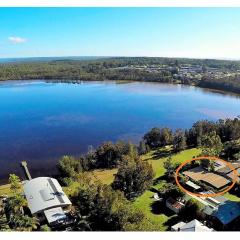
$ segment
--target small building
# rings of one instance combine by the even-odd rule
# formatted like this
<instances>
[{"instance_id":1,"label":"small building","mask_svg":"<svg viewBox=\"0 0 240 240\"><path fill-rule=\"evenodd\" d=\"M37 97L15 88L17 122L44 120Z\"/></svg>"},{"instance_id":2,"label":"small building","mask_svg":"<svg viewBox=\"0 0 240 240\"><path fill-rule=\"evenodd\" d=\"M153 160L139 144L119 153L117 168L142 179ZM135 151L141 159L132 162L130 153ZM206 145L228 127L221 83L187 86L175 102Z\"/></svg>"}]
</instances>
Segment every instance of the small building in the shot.
<instances>
[{"instance_id":1,"label":"small building","mask_svg":"<svg viewBox=\"0 0 240 240\"><path fill-rule=\"evenodd\" d=\"M195 219L187 223L183 222L180 222L176 224L171 227L171 231L175 231L188 232L210 232L214 231L213 229L209 228L202 223Z\"/></svg>"},{"instance_id":2,"label":"small building","mask_svg":"<svg viewBox=\"0 0 240 240\"><path fill-rule=\"evenodd\" d=\"M25 182L23 186L25 196L27 200L28 206L30 210L32 215L37 217L40 221L45 219L48 221L49 225L54 224L61 221L65 218L70 206L71 206L71 202L64 192L63 192L62 188L56 179L48 177L38 177Z\"/></svg>"},{"instance_id":3,"label":"small building","mask_svg":"<svg viewBox=\"0 0 240 240\"><path fill-rule=\"evenodd\" d=\"M166 207L167 207L171 210L177 214L185 207L185 204L179 201L174 199L171 197L169 197L166 201Z\"/></svg>"}]
</instances>

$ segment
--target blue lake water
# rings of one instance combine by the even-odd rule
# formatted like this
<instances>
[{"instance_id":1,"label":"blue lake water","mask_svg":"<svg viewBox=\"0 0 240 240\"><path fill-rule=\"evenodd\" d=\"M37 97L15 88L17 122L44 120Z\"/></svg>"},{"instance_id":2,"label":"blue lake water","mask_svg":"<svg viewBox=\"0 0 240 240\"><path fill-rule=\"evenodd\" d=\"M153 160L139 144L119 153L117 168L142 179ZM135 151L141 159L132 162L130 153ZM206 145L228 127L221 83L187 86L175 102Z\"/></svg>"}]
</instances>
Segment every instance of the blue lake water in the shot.
<instances>
[{"instance_id":1,"label":"blue lake water","mask_svg":"<svg viewBox=\"0 0 240 240\"><path fill-rule=\"evenodd\" d=\"M212 92L198 88L186 86L154 83L143 83L137 82L120 84L113 82L84 82L80 84L60 83L49 83L40 81L8 81L0 83L0 179L6 179L9 173L16 173L22 176L23 172L19 164L21 160L27 160L31 172L34 177L41 175L49 175L55 172L57 159L66 154L77 155L87 151L89 145L96 146L105 141L127 140L136 142L153 126L176 128L188 128L195 122L203 119L216 120L220 118L235 117L240 115L240 97Z\"/></svg>"}]
</instances>

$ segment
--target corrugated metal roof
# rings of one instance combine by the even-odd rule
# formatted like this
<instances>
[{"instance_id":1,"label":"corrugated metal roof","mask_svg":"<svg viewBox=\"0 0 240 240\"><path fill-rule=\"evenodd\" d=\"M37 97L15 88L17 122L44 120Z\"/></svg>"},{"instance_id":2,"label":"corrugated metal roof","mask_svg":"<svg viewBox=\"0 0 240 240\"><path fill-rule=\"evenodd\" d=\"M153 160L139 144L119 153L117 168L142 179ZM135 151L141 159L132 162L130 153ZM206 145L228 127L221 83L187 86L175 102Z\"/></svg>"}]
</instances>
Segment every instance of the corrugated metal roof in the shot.
<instances>
[{"instance_id":1,"label":"corrugated metal roof","mask_svg":"<svg viewBox=\"0 0 240 240\"><path fill-rule=\"evenodd\" d=\"M28 181L27 180L23 187L24 189L24 193L26 197L31 213L34 214L38 213L51 208L60 207L64 207L72 204L71 203L71 202L63 191L62 188L56 179L47 177L39 177Z\"/></svg>"}]
</instances>

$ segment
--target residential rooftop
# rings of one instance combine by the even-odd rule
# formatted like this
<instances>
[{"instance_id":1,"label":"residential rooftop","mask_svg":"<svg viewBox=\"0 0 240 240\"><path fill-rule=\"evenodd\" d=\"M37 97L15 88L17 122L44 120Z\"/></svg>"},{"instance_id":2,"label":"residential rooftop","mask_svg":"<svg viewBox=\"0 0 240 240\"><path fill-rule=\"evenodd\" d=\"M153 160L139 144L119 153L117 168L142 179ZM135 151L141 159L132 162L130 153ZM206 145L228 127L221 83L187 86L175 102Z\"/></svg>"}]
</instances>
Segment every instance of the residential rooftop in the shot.
<instances>
[{"instance_id":1,"label":"residential rooftop","mask_svg":"<svg viewBox=\"0 0 240 240\"><path fill-rule=\"evenodd\" d=\"M66 207L72 204L71 203L71 202L63 191L62 188L56 179L47 177L39 177L25 182L23 186L24 192L25 195L28 203L29 208L32 214L36 214L52 208L61 207Z\"/></svg>"},{"instance_id":2,"label":"residential rooftop","mask_svg":"<svg viewBox=\"0 0 240 240\"><path fill-rule=\"evenodd\" d=\"M220 189L226 186L231 182L226 178L217 174L204 170L203 168L199 166L200 167L196 167L187 171L184 171L183 174L196 181L201 181L209 184L214 187L218 189Z\"/></svg>"},{"instance_id":3,"label":"residential rooftop","mask_svg":"<svg viewBox=\"0 0 240 240\"><path fill-rule=\"evenodd\" d=\"M180 222L176 224L171 227L172 231L176 231L191 232L211 232L215 230L209 228L202 223L195 219L187 223L184 222Z\"/></svg>"}]
</instances>

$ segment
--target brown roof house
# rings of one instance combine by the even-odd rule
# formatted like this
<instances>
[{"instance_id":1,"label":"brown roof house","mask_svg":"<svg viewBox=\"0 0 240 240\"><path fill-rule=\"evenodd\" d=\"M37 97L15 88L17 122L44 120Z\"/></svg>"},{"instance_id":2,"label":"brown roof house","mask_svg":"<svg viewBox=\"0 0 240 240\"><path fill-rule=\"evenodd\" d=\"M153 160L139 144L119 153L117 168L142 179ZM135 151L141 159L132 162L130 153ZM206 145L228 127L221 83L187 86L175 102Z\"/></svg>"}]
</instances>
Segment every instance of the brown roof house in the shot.
<instances>
[{"instance_id":1,"label":"brown roof house","mask_svg":"<svg viewBox=\"0 0 240 240\"><path fill-rule=\"evenodd\" d=\"M195 181L197 181L205 183L219 190L225 187L231 183L231 181L226 178L222 176L205 170L202 167L198 166L200 167L196 167L187 171L184 171L183 174L188 177Z\"/></svg>"}]
</instances>

